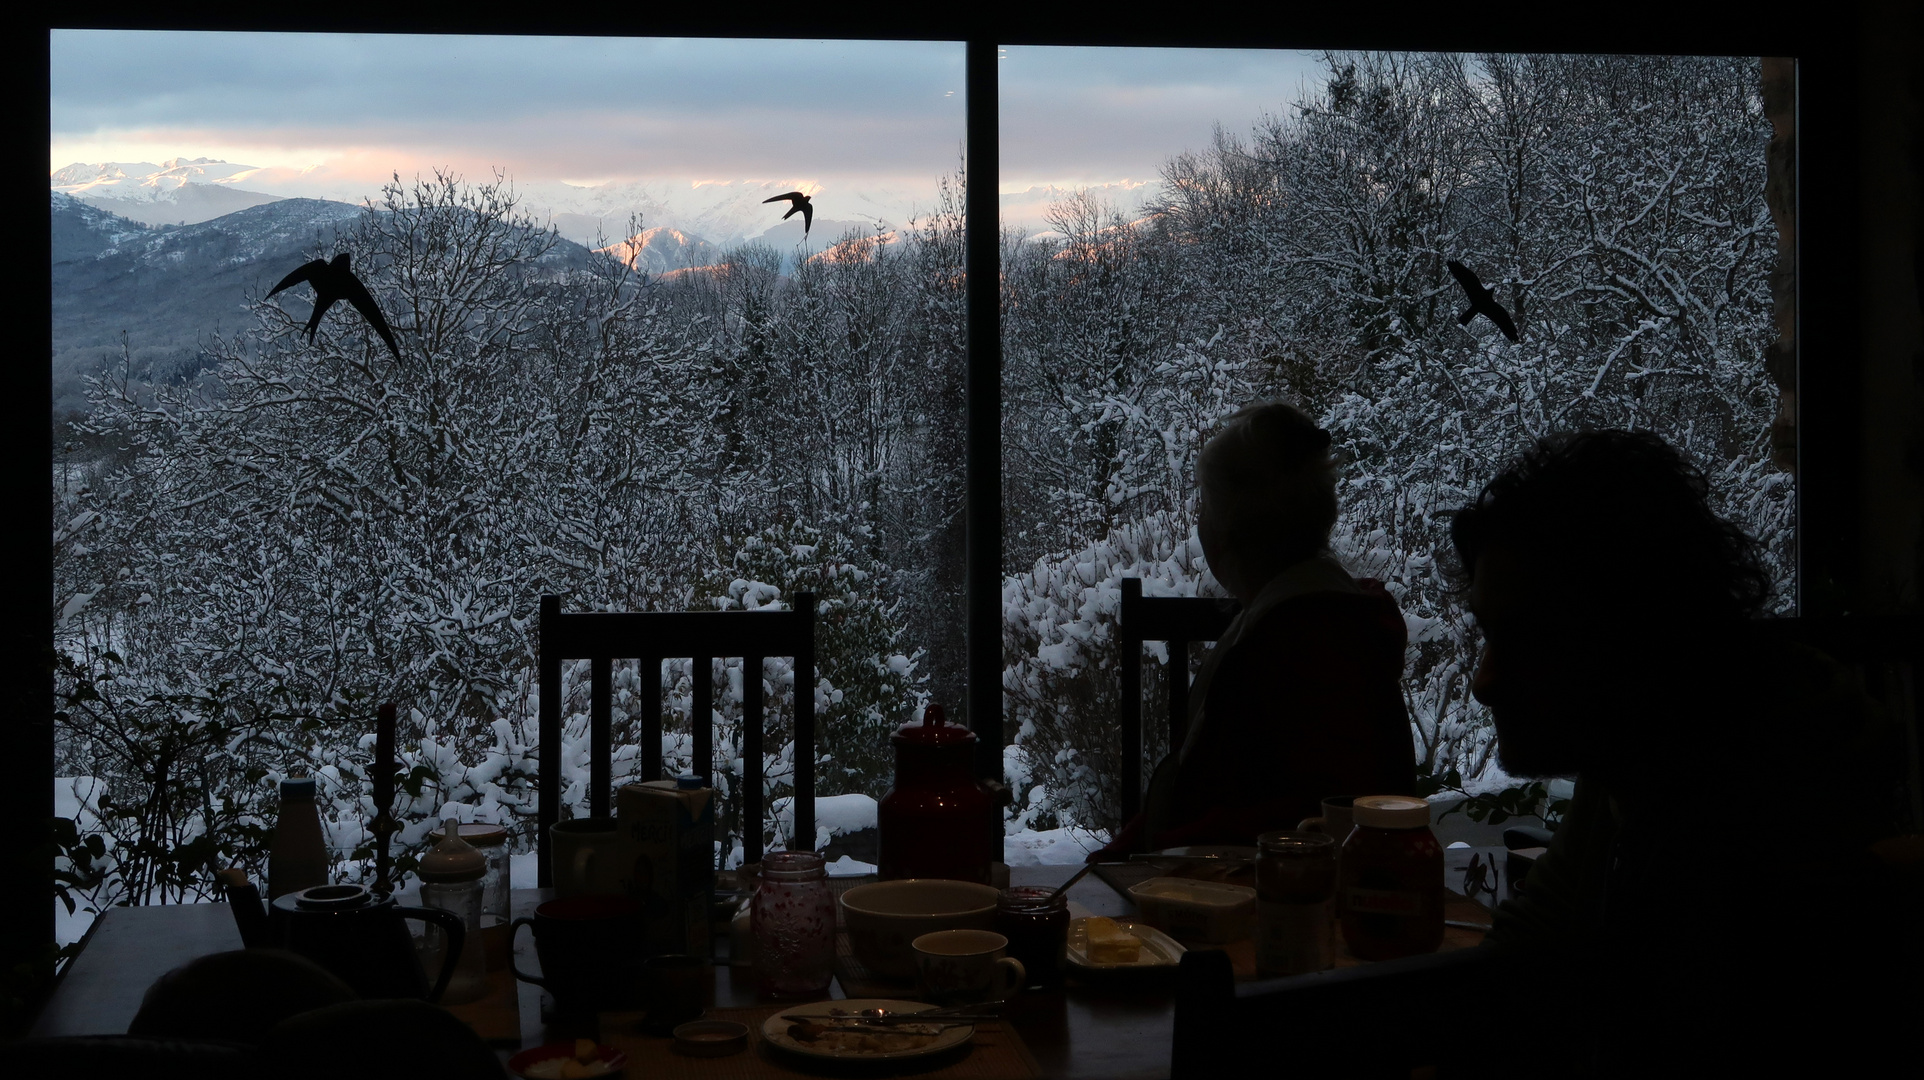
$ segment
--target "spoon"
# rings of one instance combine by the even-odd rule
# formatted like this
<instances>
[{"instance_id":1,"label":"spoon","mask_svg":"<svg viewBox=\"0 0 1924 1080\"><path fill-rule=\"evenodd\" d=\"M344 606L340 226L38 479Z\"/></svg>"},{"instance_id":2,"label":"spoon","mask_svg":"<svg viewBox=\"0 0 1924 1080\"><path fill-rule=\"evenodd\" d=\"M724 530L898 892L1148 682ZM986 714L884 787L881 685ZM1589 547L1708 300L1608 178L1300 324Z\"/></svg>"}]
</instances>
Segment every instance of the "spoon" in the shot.
<instances>
[{"instance_id":1,"label":"spoon","mask_svg":"<svg viewBox=\"0 0 1924 1080\"><path fill-rule=\"evenodd\" d=\"M1086 863L1083 868L1075 873L1062 885L1056 889L1052 896L1066 895L1069 888L1086 875L1096 868L1097 863Z\"/></svg>"}]
</instances>

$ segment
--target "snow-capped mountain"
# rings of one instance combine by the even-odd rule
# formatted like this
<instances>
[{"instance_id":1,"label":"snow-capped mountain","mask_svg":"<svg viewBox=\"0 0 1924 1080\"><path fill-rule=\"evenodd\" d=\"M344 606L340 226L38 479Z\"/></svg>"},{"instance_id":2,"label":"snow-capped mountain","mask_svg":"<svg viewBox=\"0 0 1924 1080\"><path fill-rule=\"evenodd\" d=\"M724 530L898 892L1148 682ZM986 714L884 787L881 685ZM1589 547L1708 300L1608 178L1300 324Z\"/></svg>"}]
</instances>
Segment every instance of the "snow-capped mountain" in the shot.
<instances>
[{"instance_id":1,"label":"snow-capped mountain","mask_svg":"<svg viewBox=\"0 0 1924 1080\"><path fill-rule=\"evenodd\" d=\"M618 259L631 267L652 274L659 274L683 268L705 266L715 262L720 253L707 241L664 226L646 229L623 241L594 249Z\"/></svg>"},{"instance_id":2,"label":"snow-capped mountain","mask_svg":"<svg viewBox=\"0 0 1924 1080\"><path fill-rule=\"evenodd\" d=\"M51 189L128 219L148 224L196 224L243 209L283 198L254 189L257 181L271 180L275 171L211 159L178 157L161 163L73 163L50 174Z\"/></svg>"},{"instance_id":3,"label":"snow-capped mountain","mask_svg":"<svg viewBox=\"0 0 1924 1080\"><path fill-rule=\"evenodd\" d=\"M818 249L853 228L884 231L900 221L912 204L895 192L871 193L838 192L797 180L700 181L654 179L583 186L560 183L516 184L517 197L531 212L552 217L562 235L589 244L597 227L605 237L627 235L630 214L640 214L644 227L666 227L724 249L748 242L762 242L785 250L803 241L801 214L783 221L789 203L766 204L765 200L798 189L813 198L814 219L806 240Z\"/></svg>"}]
</instances>

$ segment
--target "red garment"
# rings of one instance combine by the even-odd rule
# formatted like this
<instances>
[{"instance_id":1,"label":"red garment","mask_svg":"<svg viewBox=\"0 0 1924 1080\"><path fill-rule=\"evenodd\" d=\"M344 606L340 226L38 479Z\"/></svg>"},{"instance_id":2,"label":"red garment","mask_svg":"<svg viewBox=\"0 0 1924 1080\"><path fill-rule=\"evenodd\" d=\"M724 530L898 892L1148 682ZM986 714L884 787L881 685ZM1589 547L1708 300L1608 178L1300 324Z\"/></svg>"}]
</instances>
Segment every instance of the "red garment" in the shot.
<instances>
[{"instance_id":1,"label":"red garment","mask_svg":"<svg viewBox=\"0 0 1924 1080\"><path fill-rule=\"evenodd\" d=\"M1332 795L1411 794L1415 785L1415 755L1401 681L1407 632L1399 607L1377 580L1357 579L1363 593L1309 592L1281 601L1224 656L1207 689L1200 735L1176 774L1172 819L1184 823L1141 842L1141 816L1094 858L1119 858L1133 851L1191 844L1253 844L1260 833L1294 828L1299 820L1319 814L1321 799Z\"/></svg>"}]
</instances>

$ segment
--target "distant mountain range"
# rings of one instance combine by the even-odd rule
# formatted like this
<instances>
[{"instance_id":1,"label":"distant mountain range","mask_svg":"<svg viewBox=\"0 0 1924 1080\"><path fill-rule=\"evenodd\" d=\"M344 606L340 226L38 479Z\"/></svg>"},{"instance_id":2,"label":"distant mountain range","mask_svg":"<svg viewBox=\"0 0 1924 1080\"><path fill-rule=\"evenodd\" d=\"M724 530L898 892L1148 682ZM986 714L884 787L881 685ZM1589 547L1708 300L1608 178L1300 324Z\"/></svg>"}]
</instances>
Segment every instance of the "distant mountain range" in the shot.
<instances>
[{"instance_id":1,"label":"distant mountain range","mask_svg":"<svg viewBox=\"0 0 1924 1080\"><path fill-rule=\"evenodd\" d=\"M190 378L209 362L202 349L206 334L237 331L253 322L247 303L318 251L329 251L336 236L364 212L361 207L318 199L275 199L195 224L154 226L109 213L67 194L50 194L53 405L56 416L85 409L83 379L121 356L122 333L139 371L161 378ZM584 267L592 255L586 248L563 239L549 258L560 267ZM287 294L293 307L309 302L305 289Z\"/></svg>"},{"instance_id":2,"label":"distant mountain range","mask_svg":"<svg viewBox=\"0 0 1924 1080\"><path fill-rule=\"evenodd\" d=\"M248 324L247 296L264 292L360 216L365 207L345 201L276 195L250 187L286 187L313 176L288 169L267 169L204 158L70 165L51 173L53 401L55 416L85 409L83 378L121 355L122 333L139 369L164 377L190 378L209 362L201 350L205 335ZM884 243L899 242L903 233L881 215L881 197L818 195L814 223L804 247L801 216L780 220L788 205L763 203L770 195L811 186L788 181L648 182L583 186L544 184L516 188L518 202L540 222L551 222L565 241L555 258L584 266L591 249L602 250L651 274L675 276L719 262L729 249L748 243L766 244L792 269L799 257L836 259L838 240L850 232L879 233ZM1022 207L1068 195L1053 188L1002 196L1005 203ZM636 214L644 228L628 235Z\"/></svg>"},{"instance_id":3,"label":"distant mountain range","mask_svg":"<svg viewBox=\"0 0 1924 1080\"><path fill-rule=\"evenodd\" d=\"M815 197L816 219L807 239L819 251L855 227L884 232L901 226L929 197L929 192L827 190L793 178L762 181L652 180L583 185L554 182L514 183L517 200L536 220L551 221L562 236L589 248L628 236L631 217L638 215L645 230L667 229L675 241L664 238L649 259L656 270L711 264L728 248L754 241L777 248L791 265L803 239L801 217L780 220L788 205L763 203L768 197L799 188ZM152 162L73 163L49 174L52 190L145 225L194 224L281 198L321 198L361 205L359 190L321 168L256 167L201 157ZM1047 231L1047 207L1073 195L1072 189L1039 186L998 196L1005 224L1036 234ZM1155 182L1124 181L1084 189L1131 215L1144 196L1155 194Z\"/></svg>"},{"instance_id":4,"label":"distant mountain range","mask_svg":"<svg viewBox=\"0 0 1924 1080\"><path fill-rule=\"evenodd\" d=\"M518 205L539 222L551 222L563 237L589 248L628 237L630 222L638 216L649 235L665 230L658 250L649 256L655 270L711 264L728 248L751 242L765 243L787 254L804 242L802 218L781 219L787 203L764 204L769 197L797 189L821 196L818 186L792 180L691 182L652 180L585 186L556 183L513 184ZM194 225L240 210L290 197L274 189L310 192L333 187L321 169L262 168L201 157L152 162L73 163L50 173L51 189L96 208L147 225ZM877 196L855 194L832 196L818 203L807 241L817 251L852 229L883 231L893 227L895 192ZM359 200L337 199L358 206Z\"/></svg>"},{"instance_id":5,"label":"distant mountain range","mask_svg":"<svg viewBox=\"0 0 1924 1080\"><path fill-rule=\"evenodd\" d=\"M251 326L249 297L263 294L301 262L332 249L336 235L352 226L366 208L342 202L303 198L272 199L192 224L151 224L101 208L140 202L136 199L78 198L55 190L50 196L53 409L56 417L86 410L84 378L121 359L123 341L139 373L165 379L190 379L211 362L202 349L207 335ZM654 275L672 277L714 264L725 251L698 237L662 225L596 249ZM558 269L586 267L592 250L564 237L548 258ZM165 206L165 186L140 184L129 190L160 194L151 203ZM97 173L91 183L104 186L129 177L122 168L119 176ZM812 258L836 258L840 249L821 243ZM305 289L286 294L292 308L309 302ZM210 186L197 181L174 190ZM54 175L74 177L72 168Z\"/></svg>"}]
</instances>

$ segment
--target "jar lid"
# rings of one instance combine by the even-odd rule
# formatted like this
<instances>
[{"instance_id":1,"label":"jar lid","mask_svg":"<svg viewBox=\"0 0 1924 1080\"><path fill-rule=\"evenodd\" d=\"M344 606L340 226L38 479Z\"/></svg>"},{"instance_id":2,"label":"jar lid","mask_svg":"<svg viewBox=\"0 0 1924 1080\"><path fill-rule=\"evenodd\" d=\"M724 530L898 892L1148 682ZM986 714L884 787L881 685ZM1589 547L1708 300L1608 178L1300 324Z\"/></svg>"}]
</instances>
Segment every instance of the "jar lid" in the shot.
<instances>
[{"instance_id":1,"label":"jar lid","mask_svg":"<svg viewBox=\"0 0 1924 1080\"><path fill-rule=\"evenodd\" d=\"M1430 806L1426 799L1413 796L1391 795L1357 797L1353 806L1353 820L1356 825L1375 828L1406 829L1426 827L1430 824Z\"/></svg>"},{"instance_id":2,"label":"jar lid","mask_svg":"<svg viewBox=\"0 0 1924 1080\"><path fill-rule=\"evenodd\" d=\"M677 777L674 784L678 790L698 790L704 786L701 776L693 774L685 774Z\"/></svg>"},{"instance_id":3,"label":"jar lid","mask_svg":"<svg viewBox=\"0 0 1924 1080\"><path fill-rule=\"evenodd\" d=\"M1325 858L1333 857L1340 841L1324 833L1301 831L1275 831L1258 836L1258 846L1261 853L1286 857Z\"/></svg>"},{"instance_id":4,"label":"jar lid","mask_svg":"<svg viewBox=\"0 0 1924 1080\"><path fill-rule=\"evenodd\" d=\"M760 879L764 881L781 882L793 882L826 878L826 865L824 856L817 852L786 850L765 853L761 865Z\"/></svg>"},{"instance_id":5,"label":"jar lid","mask_svg":"<svg viewBox=\"0 0 1924 1080\"><path fill-rule=\"evenodd\" d=\"M487 867L486 857L462 839L458 819L448 818L441 829L441 839L421 860L418 872L423 881L437 883L452 883L479 879L485 875Z\"/></svg>"},{"instance_id":6,"label":"jar lid","mask_svg":"<svg viewBox=\"0 0 1924 1080\"><path fill-rule=\"evenodd\" d=\"M891 741L934 746L953 746L976 742L976 734L965 726L947 724L943 707L938 704L930 704L926 707L921 724L903 724L891 737Z\"/></svg>"},{"instance_id":7,"label":"jar lid","mask_svg":"<svg viewBox=\"0 0 1924 1080\"><path fill-rule=\"evenodd\" d=\"M486 847L504 844L507 839L507 830L503 826L479 822L459 824L457 833L463 842L475 847ZM431 830L428 835L431 841L438 843L445 837L445 825Z\"/></svg>"},{"instance_id":8,"label":"jar lid","mask_svg":"<svg viewBox=\"0 0 1924 1080\"><path fill-rule=\"evenodd\" d=\"M1067 902L1066 894L1060 889L1043 886L1013 886L999 891L998 908L1011 911L1025 911L1061 909L1066 910Z\"/></svg>"},{"instance_id":9,"label":"jar lid","mask_svg":"<svg viewBox=\"0 0 1924 1080\"><path fill-rule=\"evenodd\" d=\"M304 777L292 777L282 780L279 787L281 798L315 798L317 787L315 778L310 776Z\"/></svg>"}]
</instances>

